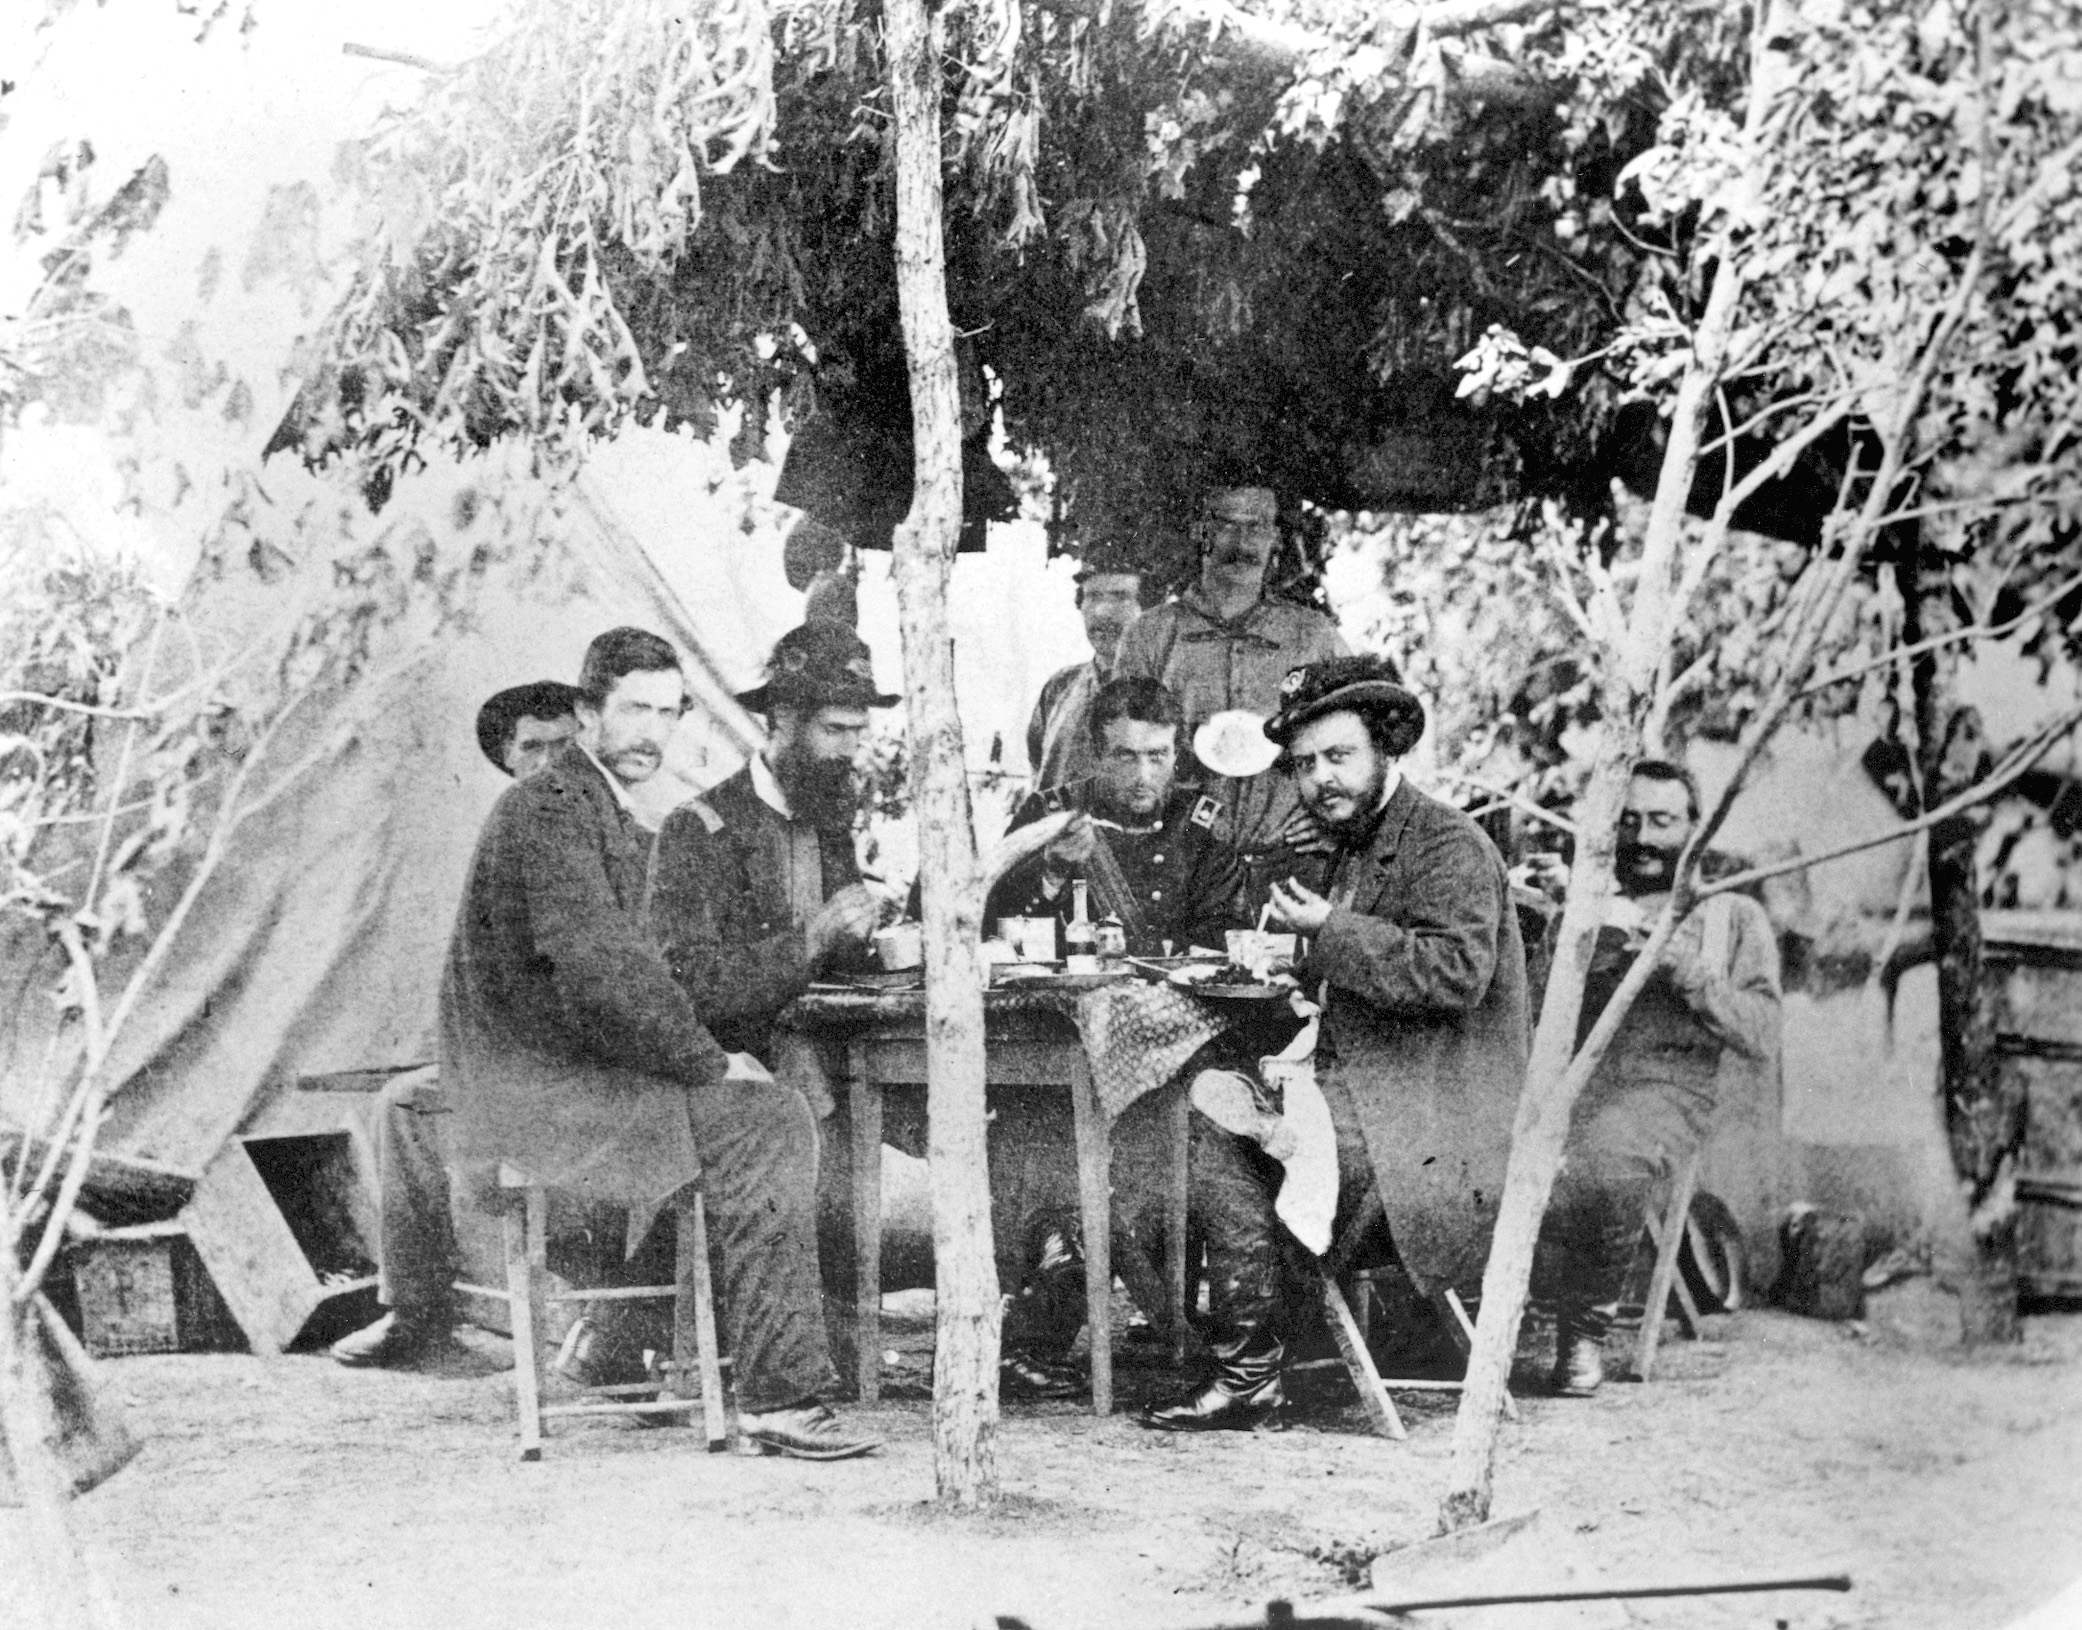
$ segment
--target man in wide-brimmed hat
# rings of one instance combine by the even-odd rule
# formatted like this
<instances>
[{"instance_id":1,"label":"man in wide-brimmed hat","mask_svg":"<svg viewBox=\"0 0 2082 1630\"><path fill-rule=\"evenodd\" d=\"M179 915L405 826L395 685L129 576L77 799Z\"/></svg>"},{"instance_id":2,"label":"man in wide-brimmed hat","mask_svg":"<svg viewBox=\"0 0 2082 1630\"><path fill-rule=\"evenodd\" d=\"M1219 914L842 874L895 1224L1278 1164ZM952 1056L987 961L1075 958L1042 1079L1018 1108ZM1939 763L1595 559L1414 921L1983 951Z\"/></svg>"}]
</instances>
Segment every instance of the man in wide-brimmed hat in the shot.
<instances>
[{"instance_id":1,"label":"man in wide-brimmed hat","mask_svg":"<svg viewBox=\"0 0 2082 1630\"><path fill-rule=\"evenodd\" d=\"M448 1346L454 1318L452 1286L458 1276L444 1128L450 1109L435 1068L406 1070L385 1085L373 1117L379 1209L379 1301L386 1311L372 1323L339 1339L329 1351L347 1367L409 1366L438 1355ZM580 727L574 709L578 688L555 680L543 679L497 691L480 706L475 721L475 737L487 761L515 779L540 771Z\"/></svg>"},{"instance_id":2,"label":"man in wide-brimmed hat","mask_svg":"<svg viewBox=\"0 0 2082 1630\"><path fill-rule=\"evenodd\" d=\"M1337 1239L1378 1193L1398 1257L1422 1292L1477 1289L1488 1251L1526 1059L1526 969L1502 859L1474 821L1413 787L1398 765L1424 733L1424 710L1385 657L1337 657L1292 670L1280 684L1281 709L1265 726L1303 805L1337 845L1323 893L1289 878L1271 885L1274 925L1307 937L1300 979L1325 1002L1315 1072L1337 1136ZM1227 1132L1195 1114L1191 1177L1215 1290L1214 1375L1204 1387L1145 1412L1144 1424L1173 1431L1249 1427L1282 1408L1276 1196L1279 1167L1252 1140L1280 1123L1251 1115Z\"/></svg>"},{"instance_id":3,"label":"man in wide-brimmed hat","mask_svg":"<svg viewBox=\"0 0 2082 1630\"><path fill-rule=\"evenodd\" d=\"M812 620L782 636L774 648L765 681L736 699L767 722L768 738L740 772L668 817L661 832L653 917L675 977L723 1046L759 1057L781 1081L802 1091L822 1121L834 1115L833 1063L813 1037L779 1023L784 1009L817 977L831 970L870 968L869 939L896 906L863 884L855 850L856 766L867 740L871 710L892 707L899 699L876 688L870 649L845 625ZM819 1216L825 1295L832 1310L852 1307L849 1139L826 1132L821 1139ZM850 1371L849 1319L829 1319L842 1371Z\"/></svg>"}]
</instances>

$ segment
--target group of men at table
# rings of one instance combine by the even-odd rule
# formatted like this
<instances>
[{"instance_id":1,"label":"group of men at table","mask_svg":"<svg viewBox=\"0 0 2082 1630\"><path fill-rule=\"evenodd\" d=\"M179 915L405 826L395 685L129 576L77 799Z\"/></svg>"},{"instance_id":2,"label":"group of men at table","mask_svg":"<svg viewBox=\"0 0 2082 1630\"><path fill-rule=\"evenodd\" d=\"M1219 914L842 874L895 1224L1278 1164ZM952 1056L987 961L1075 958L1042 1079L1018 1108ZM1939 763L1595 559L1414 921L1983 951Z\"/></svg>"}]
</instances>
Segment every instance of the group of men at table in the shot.
<instances>
[{"instance_id":1,"label":"group of men at table","mask_svg":"<svg viewBox=\"0 0 2082 1630\"><path fill-rule=\"evenodd\" d=\"M786 1009L821 974L863 967L892 903L862 883L853 845L854 767L878 707L870 653L849 627L811 621L778 641L764 685L737 698L768 730L744 770L648 831L628 792L655 773L686 701L678 654L658 636L624 627L593 641L575 688L541 683L494 696L478 720L484 753L515 778L491 813L474 854L441 985L439 1068L392 1082L377 1118L385 1316L333 1349L350 1366L413 1363L450 1339L454 1269L446 1174L511 1163L579 1209L623 1206L647 1220L699 1178L713 1229L742 1433L768 1452L841 1459L876 1447L826 1406L837 1390L822 1288L850 1271L850 1252L818 1242L818 1175L846 1150L818 1039L787 1024ZM1069 824L994 886L985 918L1064 915L1080 879L1138 956L1222 943L1225 929L1260 921L1300 937L1299 984L1321 1007L1312 1071L1335 1134L1340 1232L1367 1216L1420 1290L1480 1284L1527 1056L1529 963L1503 858L1479 825L1402 775L1426 716L1387 658L1349 654L1327 615L1266 592L1278 521L1269 489L1230 486L1205 497L1198 583L1145 611L1130 573L1086 571L1079 589L1094 659L1048 682L1030 735L1037 782L1014 824L1067 808ZM1544 1229L1540 1275L1558 1320L1557 1391L1588 1395L1653 1191L1706 1134L1723 1050L1763 1056L1775 1043L1779 989L1772 931L1754 902L1724 895L1683 924L1584 1100ZM1187 1067L1189 1211L1209 1282L1208 1374L1142 1413L1143 1425L1173 1431L1249 1428L1278 1418L1295 1322L1294 1247L1274 1208L1292 1139L1260 1029L1220 1037ZM1003 1333L1002 1393L1017 1400L1072 1397L1083 1383L1066 1358L1086 1315L1074 1210L1046 1180L1000 1194L995 1225L1020 1240ZM1629 961L1698 816L1697 787L1675 764L1638 765L1620 832L1619 895L1593 971L1585 1028ZM1191 733L1209 717L1238 709L1257 715L1278 762L1250 778L1195 774ZM558 1363L582 1382L627 1381L637 1341L580 1321ZM1039 1131L1005 1114L992 1124L994 1182L1002 1147Z\"/></svg>"}]
</instances>

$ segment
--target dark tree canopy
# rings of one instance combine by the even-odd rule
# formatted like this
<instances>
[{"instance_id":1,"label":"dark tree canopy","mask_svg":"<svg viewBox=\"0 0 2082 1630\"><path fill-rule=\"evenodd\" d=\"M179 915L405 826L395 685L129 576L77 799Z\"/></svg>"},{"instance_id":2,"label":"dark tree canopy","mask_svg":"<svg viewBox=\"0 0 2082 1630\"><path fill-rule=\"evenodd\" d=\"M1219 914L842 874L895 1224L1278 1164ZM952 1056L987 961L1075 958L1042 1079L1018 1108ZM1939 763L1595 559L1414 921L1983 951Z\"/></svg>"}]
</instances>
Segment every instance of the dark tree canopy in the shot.
<instances>
[{"instance_id":1,"label":"dark tree canopy","mask_svg":"<svg viewBox=\"0 0 2082 1630\"><path fill-rule=\"evenodd\" d=\"M1126 548L1171 579L1183 574L1189 498L1214 474L1248 474L1324 508L1462 509L1528 492L1597 492L1613 393L1589 388L1535 404L1457 400L1455 362L1495 323L1565 358L1595 351L1619 322L1645 254L1609 201L1620 166L1652 140L1659 107L1640 65L1578 100L1559 22L1489 0L1514 62L1449 58L1366 6L1276 7L1211 40L1184 11L1121 6L1103 23L1068 8L947 13L947 254L969 432L981 439L994 393L1014 449L1044 456L1055 477L1057 546ZM455 209L456 187L486 188L486 166L469 144L514 139L494 100L534 99L575 127L576 150L614 105L616 67L560 87L528 29L572 31L524 6L515 40L470 66L369 150L373 183L421 188L431 228L395 243L338 330L343 371L317 381L279 440L323 452L360 437L390 464L429 434L465 445L576 413L597 434L631 411L706 426L719 399L780 396L800 450L781 493L878 546L908 497L909 425L896 313L891 153L872 5L849 3L784 13L773 27L772 101L750 135L694 179L698 223L661 248L604 180L519 209ZM530 226L574 315L514 333L512 293L531 256L516 242L500 267L484 246L517 223ZM1678 8L1666 49L1727 51L1740 41L1723 8ZM971 453L970 525L1007 510L977 442ZM508 340L502 355L471 347L489 309ZM368 374L381 372L392 411L370 424ZM595 291L611 291L616 320L602 319Z\"/></svg>"}]
</instances>

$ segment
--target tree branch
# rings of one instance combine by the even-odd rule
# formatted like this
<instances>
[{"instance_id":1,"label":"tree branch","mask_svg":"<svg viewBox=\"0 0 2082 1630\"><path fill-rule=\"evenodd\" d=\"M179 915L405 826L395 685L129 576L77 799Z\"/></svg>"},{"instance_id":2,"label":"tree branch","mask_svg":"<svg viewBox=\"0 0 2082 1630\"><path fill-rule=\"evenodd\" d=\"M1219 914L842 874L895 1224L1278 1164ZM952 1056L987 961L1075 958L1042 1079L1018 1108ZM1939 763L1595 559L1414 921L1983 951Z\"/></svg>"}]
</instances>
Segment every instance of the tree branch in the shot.
<instances>
[{"instance_id":1,"label":"tree branch","mask_svg":"<svg viewBox=\"0 0 2082 1630\"><path fill-rule=\"evenodd\" d=\"M1990 799L2028 771L2060 739L2082 725L2082 706L2077 706L2029 739L1986 777L1936 807L1892 830L1849 843L1813 856L1797 856L1730 875L1697 889L1692 897L1695 903L1794 871L1806 869L1920 834Z\"/></svg>"},{"instance_id":2,"label":"tree branch","mask_svg":"<svg viewBox=\"0 0 2082 1630\"><path fill-rule=\"evenodd\" d=\"M1801 698L1860 677L1870 672L1948 645L1983 638L2000 638L2034 619L2082 586L2082 575L2076 575L2036 600L2012 618L2000 623L1982 622L1928 637L1911 645L1887 651L1857 664L1812 681L1797 694Z\"/></svg>"}]
</instances>

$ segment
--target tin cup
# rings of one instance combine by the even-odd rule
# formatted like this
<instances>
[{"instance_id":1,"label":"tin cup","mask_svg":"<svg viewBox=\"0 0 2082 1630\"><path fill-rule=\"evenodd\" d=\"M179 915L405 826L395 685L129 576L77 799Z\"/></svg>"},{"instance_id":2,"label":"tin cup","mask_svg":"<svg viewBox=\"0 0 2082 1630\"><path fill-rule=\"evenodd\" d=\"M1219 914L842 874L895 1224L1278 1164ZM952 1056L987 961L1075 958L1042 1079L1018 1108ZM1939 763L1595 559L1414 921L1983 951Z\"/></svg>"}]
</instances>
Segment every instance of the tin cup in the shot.
<instances>
[{"instance_id":1,"label":"tin cup","mask_svg":"<svg viewBox=\"0 0 2082 1630\"><path fill-rule=\"evenodd\" d=\"M999 924L999 936L1011 945L1017 959L1022 962L1051 963L1057 960L1056 932L1058 925L1053 917L1013 917L1002 919Z\"/></svg>"},{"instance_id":2,"label":"tin cup","mask_svg":"<svg viewBox=\"0 0 2082 1630\"><path fill-rule=\"evenodd\" d=\"M884 971L897 972L919 968L923 963L921 926L916 923L898 923L878 931L873 937L873 946L880 966Z\"/></svg>"}]
</instances>

